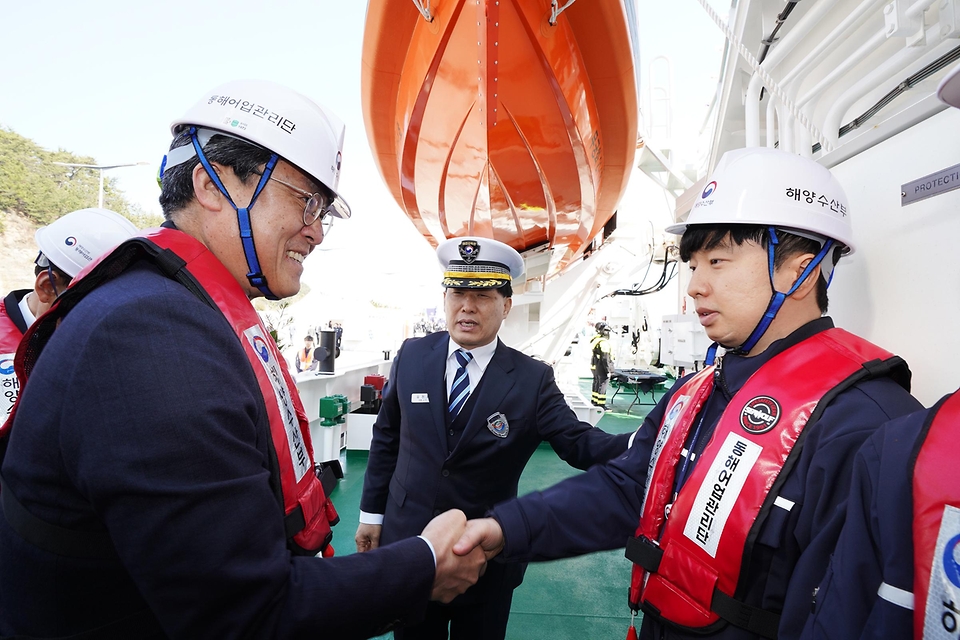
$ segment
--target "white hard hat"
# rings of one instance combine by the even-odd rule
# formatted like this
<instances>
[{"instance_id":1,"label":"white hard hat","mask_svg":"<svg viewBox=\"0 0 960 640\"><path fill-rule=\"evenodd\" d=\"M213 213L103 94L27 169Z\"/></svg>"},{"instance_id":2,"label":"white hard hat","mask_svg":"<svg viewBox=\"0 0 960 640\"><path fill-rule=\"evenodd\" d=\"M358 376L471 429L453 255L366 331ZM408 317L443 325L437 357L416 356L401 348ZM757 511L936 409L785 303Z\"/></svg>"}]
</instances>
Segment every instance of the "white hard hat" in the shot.
<instances>
[{"instance_id":1,"label":"white hard hat","mask_svg":"<svg viewBox=\"0 0 960 640\"><path fill-rule=\"evenodd\" d=\"M753 147L729 151L723 155L707 184L698 197L686 222L666 227L668 233L682 234L689 225L724 224L744 224L770 226L795 231L800 235L811 234L817 237L832 239L845 246L844 255L854 253L854 247L848 200L841 186L828 169L814 161L786 151L764 147Z\"/></svg>"},{"instance_id":2,"label":"white hard hat","mask_svg":"<svg viewBox=\"0 0 960 640\"><path fill-rule=\"evenodd\" d=\"M273 152L303 171L332 191L336 197L330 210L333 216L349 219L351 212L349 205L339 194L338 190L345 126L332 112L323 108L299 93L279 84L257 80L239 80L226 83L206 92L200 100L181 117L170 125L175 136L183 126L191 125L214 130L252 142ZM188 144L181 153L176 148L167 154L167 168L183 162L195 154Z\"/></svg>"},{"instance_id":3,"label":"white hard hat","mask_svg":"<svg viewBox=\"0 0 960 640\"><path fill-rule=\"evenodd\" d=\"M524 274L524 262L522 257L515 249L499 241L483 237L458 237L446 240L437 247L437 257L444 271L443 286L455 288L476 288L480 289L499 288Z\"/></svg>"},{"instance_id":4,"label":"white hard hat","mask_svg":"<svg viewBox=\"0 0 960 640\"><path fill-rule=\"evenodd\" d=\"M89 208L75 211L67 214L45 227L38 229L35 235L35 240L42 254L51 263L73 279L83 268L120 243L137 234L138 230L135 225L121 215L110 210L98 208Z\"/></svg>"},{"instance_id":5,"label":"white hard hat","mask_svg":"<svg viewBox=\"0 0 960 640\"><path fill-rule=\"evenodd\" d=\"M937 90L937 95L940 100L953 107L960 108L960 64L942 79Z\"/></svg>"}]
</instances>

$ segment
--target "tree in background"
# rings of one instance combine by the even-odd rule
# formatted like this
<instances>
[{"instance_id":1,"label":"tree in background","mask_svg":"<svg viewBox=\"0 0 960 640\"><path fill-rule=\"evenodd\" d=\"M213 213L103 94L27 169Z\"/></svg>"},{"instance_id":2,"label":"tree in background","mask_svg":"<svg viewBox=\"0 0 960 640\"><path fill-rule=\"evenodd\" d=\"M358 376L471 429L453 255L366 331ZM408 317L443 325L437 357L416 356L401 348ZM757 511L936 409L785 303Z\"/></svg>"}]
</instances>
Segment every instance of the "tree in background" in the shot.
<instances>
[{"instance_id":1,"label":"tree in background","mask_svg":"<svg viewBox=\"0 0 960 640\"><path fill-rule=\"evenodd\" d=\"M31 287L34 279L33 263L37 250L32 238L38 227L47 225L71 211L97 206L99 193L99 176L97 171L56 165L52 162L96 164L92 157L77 155L61 149L54 152L46 151L31 140L0 126L0 243L4 257L4 268L0 273L0 291ZM162 215L145 212L139 205L128 203L112 178L106 177L104 183L104 206L125 216L141 229L158 226L162 221Z\"/></svg>"},{"instance_id":2,"label":"tree in background","mask_svg":"<svg viewBox=\"0 0 960 640\"><path fill-rule=\"evenodd\" d=\"M281 352L290 348L291 344L288 338L288 329L293 321L292 316L287 313L289 306L304 298L310 292L310 288L305 283L301 283L301 289L296 295L279 300L268 300L264 298L256 298L252 302Z\"/></svg>"},{"instance_id":3,"label":"tree in background","mask_svg":"<svg viewBox=\"0 0 960 640\"><path fill-rule=\"evenodd\" d=\"M53 152L45 150L32 141L10 130L0 127L0 210L21 215L37 225L46 225L74 210L97 206L99 191L99 172L80 168L55 165L54 162L85 164L96 164L95 158L80 156L61 149ZM104 206L127 217L140 227L155 226L161 221L161 217L145 213L139 207L130 205L116 186L115 179L106 177L104 181Z\"/></svg>"}]
</instances>

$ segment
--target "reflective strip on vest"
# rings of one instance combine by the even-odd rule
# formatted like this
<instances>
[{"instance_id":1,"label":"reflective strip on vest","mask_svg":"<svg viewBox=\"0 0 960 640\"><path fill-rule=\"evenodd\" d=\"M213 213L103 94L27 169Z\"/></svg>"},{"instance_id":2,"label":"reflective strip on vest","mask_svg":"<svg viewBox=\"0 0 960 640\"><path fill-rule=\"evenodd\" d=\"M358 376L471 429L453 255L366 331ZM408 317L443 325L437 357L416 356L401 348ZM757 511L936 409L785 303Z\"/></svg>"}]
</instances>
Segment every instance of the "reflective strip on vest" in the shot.
<instances>
[{"instance_id":1,"label":"reflective strip on vest","mask_svg":"<svg viewBox=\"0 0 960 640\"><path fill-rule=\"evenodd\" d=\"M681 627L706 633L727 624L712 608L716 591L736 599L742 560L749 552L750 532L760 527L773 505L789 510L794 505L779 496L781 470L791 470L802 446L802 433L820 400L835 390L868 376L864 363L894 358L891 354L841 329L829 329L813 336L779 354L756 371L728 404L697 464L671 506L677 461L712 386L712 367L703 370L677 391L668 407L653 451L637 536L656 541L662 554L656 571L646 574L636 565L631 586L631 606L639 604L644 611ZM663 515L669 505L669 518Z\"/></svg>"},{"instance_id":2,"label":"reflective strip on vest","mask_svg":"<svg viewBox=\"0 0 960 640\"><path fill-rule=\"evenodd\" d=\"M884 600L902 608L910 610L914 610L914 593L899 588L884 582L880 585L877 595Z\"/></svg>"},{"instance_id":3,"label":"reflective strip on vest","mask_svg":"<svg viewBox=\"0 0 960 640\"><path fill-rule=\"evenodd\" d=\"M960 628L960 483L956 470L956 451L960 428L960 393L954 393L933 408L918 441L912 473L913 486L914 589L916 604L914 611L914 637L929 640L944 638L957 639Z\"/></svg>"},{"instance_id":4,"label":"reflective strip on vest","mask_svg":"<svg viewBox=\"0 0 960 640\"><path fill-rule=\"evenodd\" d=\"M298 421L297 411L288 386L282 374L283 367L279 365L280 360L270 350L268 344L272 340L259 323L244 330L243 335L256 355L253 361L260 365L272 388L277 407L284 425L287 445L295 474L295 478L298 483L305 473L313 468L312 457L307 450L302 431L309 433L309 429L302 429ZM255 366L256 374L260 377L260 369Z\"/></svg>"},{"instance_id":5,"label":"reflective strip on vest","mask_svg":"<svg viewBox=\"0 0 960 640\"><path fill-rule=\"evenodd\" d=\"M297 351L297 357L302 371L306 371L313 365L313 356L314 350L309 348Z\"/></svg>"}]
</instances>

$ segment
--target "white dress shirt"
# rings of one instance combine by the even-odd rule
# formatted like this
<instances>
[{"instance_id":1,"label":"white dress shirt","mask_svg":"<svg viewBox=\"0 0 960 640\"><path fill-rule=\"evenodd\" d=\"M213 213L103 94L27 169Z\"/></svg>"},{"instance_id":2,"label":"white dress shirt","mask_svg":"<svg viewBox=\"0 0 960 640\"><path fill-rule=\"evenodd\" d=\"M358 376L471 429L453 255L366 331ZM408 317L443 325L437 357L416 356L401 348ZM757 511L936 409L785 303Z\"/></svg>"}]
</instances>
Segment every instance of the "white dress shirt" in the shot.
<instances>
[{"instance_id":1,"label":"white dress shirt","mask_svg":"<svg viewBox=\"0 0 960 640\"><path fill-rule=\"evenodd\" d=\"M468 363L467 368L471 392L477 387L497 348L498 340L494 339L490 344L468 350L473 356L472 360ZM447 403L456 373L460 365L454 353L461 348L452 338L448 340L448 353L446 361L446 367L445 380L447 395L442 402ZM359 522L363 524L382 525L383 519L383 514L377 514L360 511Z\"/></svg>"}]
</instances>

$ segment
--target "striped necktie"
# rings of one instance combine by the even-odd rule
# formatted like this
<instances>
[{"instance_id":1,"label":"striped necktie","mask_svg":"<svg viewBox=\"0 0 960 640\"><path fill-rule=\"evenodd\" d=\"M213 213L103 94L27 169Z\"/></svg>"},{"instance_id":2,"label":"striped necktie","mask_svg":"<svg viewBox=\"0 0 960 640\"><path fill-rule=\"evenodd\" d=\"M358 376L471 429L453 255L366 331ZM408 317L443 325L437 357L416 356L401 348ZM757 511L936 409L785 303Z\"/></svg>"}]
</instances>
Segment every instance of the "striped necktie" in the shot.
<instances>
[{"instance_id":1,"label":"striped necktie","mask_svg":"<svg viewBox=\"0 0 960 640\"><path fill-rule=\"evenodd\" d=\"M449 412L452 417L456 417L470 395L470 390L469 377L467 371L467 365L473 359L473 355L469 352L459 348L455 353L457 360L460 365L456 372L449 396L450 400L449 405Z\"/></svg>"}]
</instances>

